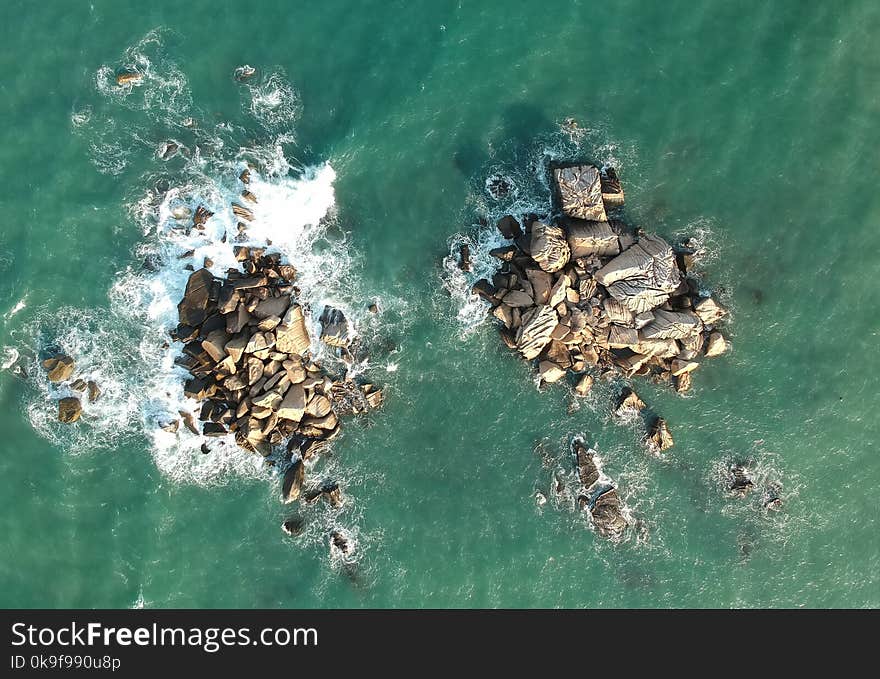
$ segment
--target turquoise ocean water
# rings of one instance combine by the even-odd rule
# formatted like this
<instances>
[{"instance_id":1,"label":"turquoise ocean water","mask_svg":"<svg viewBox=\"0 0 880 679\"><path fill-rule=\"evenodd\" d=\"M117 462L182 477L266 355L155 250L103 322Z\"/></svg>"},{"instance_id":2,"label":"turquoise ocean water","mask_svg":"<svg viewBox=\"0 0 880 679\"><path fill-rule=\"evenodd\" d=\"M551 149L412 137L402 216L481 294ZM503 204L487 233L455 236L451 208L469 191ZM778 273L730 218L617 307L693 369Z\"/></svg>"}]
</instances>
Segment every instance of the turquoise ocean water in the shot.
<instances>
[{"instance_id":1,"label":"turquoise ocean water","mask_svg":"<svg viewBox=\"0 0 880 679\"><path fill-rule=\"evenodd\" d=\"M5 1L2 6L0 254L0 341L5 366L17 354L59 343L104 387L105 394L73 428L54 423L54 404L38 369L26 379L0 372L0 607L874 607L880 605L878 320L880 52L871 47L880 30L880 9L875 2L415 2L45 2ZM167 304L181 285L182 261L145 273L140 262L158 248L156 184L224 203L245 160L258 162L268 238L297 250L312 300L332 300L349 309L372 353L364 375L388 389L385 409L349 422L317 474L339 477L348 500L342 512L309 507L305 535L287 539L278 526L291 512L278 502L278 480L243 453L202 454L155 434L156 415L174 403L176 388L160 347ZM506 351L447 258L462 238L471 238L481 267L491 238L477 218L547 205L539 170L549 158L615 163L627 191L627 219L664 236L697 235L708 249L701 267L731 310L733 351L699 369L689 398L647 384L636 389L669 422L677 443L662 461L644 454L636 427L616 425L608 416L612 387L602 385L575 410L563 384L539 393L529 367ZM595 443L639 527L618 545L600 539L566 503L535 504L557 471L568 474L567 440L579 432ZM781 482L785 504L779 513L763 512L758 494L743 501L725 496L721 471L733 460L750 460L759 483ZM359 560L347 571L328 557L327 532L342 527L357 541ZM484 179L496 171L513 178L517 194L499 205L485 193ZM144 83L125 91L115 86L114 73L124 66L145 71ZM162 161L156 149L171 138L195 153ZM245 62L259 68L251 83L237 83L232 70ZM581 133L565 133L562 122L577 119ZM382 311L373 318L363 307L375 299Z\"/></svg>"}]
</instances>

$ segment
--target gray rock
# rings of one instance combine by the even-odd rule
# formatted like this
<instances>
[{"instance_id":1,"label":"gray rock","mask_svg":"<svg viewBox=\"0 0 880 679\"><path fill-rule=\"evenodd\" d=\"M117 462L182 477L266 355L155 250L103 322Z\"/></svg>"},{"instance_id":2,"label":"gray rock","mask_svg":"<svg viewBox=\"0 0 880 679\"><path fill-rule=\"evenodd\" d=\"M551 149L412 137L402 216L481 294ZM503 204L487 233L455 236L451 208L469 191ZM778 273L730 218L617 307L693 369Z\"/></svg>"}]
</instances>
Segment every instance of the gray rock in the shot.
<instances>
[{"instance_id":1,"label":"gray rock","mask_svg":"<svg viewBox=\"0 0 880 679\"><path fill-rule=\"evenodd\" d=\"M329 306L325 306L320 319L322 326L321 341L331 346L342 348L346 347L351 343L350 328L349 323L343 312L336 308Z\"/></svg>"},{"instance_id":2,"label":"gray rock","mask_svg":"<svg viewBox=\"0 0 880 679\"><path fill-rule=\"evenodd\" d=\"M595 166L589 165L574 166L554 169L554 174L563 213L570 217L594 221L607 221L602 195L601 180L599 171Z\"/></svg>"},{"instance_id":3,"label":"gray rock","mask_svg":"<svg viewBox=\"0 0 880 679\"><path fill-rule=\"evenodd\" d=\"M532 226L530 250L532 257L542 270L552 273L561 270L568 262L570 258L570 249L564 231L559 227L538 222L534 222Z\"/></svg>"},{"instance_id":4,"label":"gray rock","mask_svg":"<svg viewBox=\"0 0 880 679\"><path fill-rule=\"evenodd\" d=\"M643 328L640 332L642 337L646 339L682 339L700 333L703 327L701 320L693 313L689 311L676 312L658 309L654 312L654 320Z\"/></svg>"},{"instance_id":5,"label":"gray rock","mask_svg":"<svg viewBox=\"0 0 880 679\"><path fill-rule=\"evenodd\" d=\"M596 280L607 288L609 293L636 314L649 311L663 304L680 285L681 278L671 246L658 237L649 235L642 237L640 241L613 259L595 273Z\"/></svg>"},{"instance_id":6,"label":"gray rock","mask_svg":"<svg viewBox=\"0 0 880 679\"><path fill-rule=\"evenodd\" d=\"M558 315L553 307L546 305L541 305L530 309L522 318L522 324L517 333L516 340L517 348L526 360L530 360L536 358L551 339L551 335L558 322Z\"/></svg>"},{"instance_id":7,"label":"gray rock","mask_svg":"<svg viewBox=\"0 0 880 679\"><path fill-rule=\"evenodd\" d=\"M567 239L571 252L572 259L597 255L603 257L615 256L620 253L620 244L616 235L608 222L602 222L578 220L570 220L567 229Z\"/></svg>"}]
</instances>

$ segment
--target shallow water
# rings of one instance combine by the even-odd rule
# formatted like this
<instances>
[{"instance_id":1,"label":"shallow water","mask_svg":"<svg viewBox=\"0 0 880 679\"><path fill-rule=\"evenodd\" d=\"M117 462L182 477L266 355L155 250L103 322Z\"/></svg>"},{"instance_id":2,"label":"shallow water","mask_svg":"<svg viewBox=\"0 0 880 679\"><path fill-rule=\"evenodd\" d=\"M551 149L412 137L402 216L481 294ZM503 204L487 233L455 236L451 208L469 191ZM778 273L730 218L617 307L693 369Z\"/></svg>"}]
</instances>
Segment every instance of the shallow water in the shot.
<instances>
[{"instance_id":1,"label":"shallow water","mask_svg":"<svg viewBox=\"0 0 880 679\"><path fill-rule=\"evenodd\" d=\"M0 372L0 494L4 499L0 548L0 606L337 607L876 606L880 603L878 509L872 491L880 481L875 303L878 236L876 51L868 48L880 25L876 3L557 3L429 2L323 3L313 6L261 1L219 11L209 2L94 2L84 5L6 3L1 157L9 188L0 198L0 344L22 352L60 343L106 388L104 398L73 428L57 424L38 370L27 380ZM223 203L245 161L261 163L267 237L307 245L308 297L347 306L373 353L365 374L388 389L385 409L347 422L331 456L315 474L340 477L348 500L341 513L310 507L305 536L283 537L277 478L243 454L198 455L188 443L155 436L156 417L178 400L160 337L184 262L172 259L156 276L140 269L146 253L185 245L164 236L159 202L145 200L159 178ZM705 276L732 310L732 352L699 369L689 399L646 384L637 391L670 424L677 443L661 461L644 454L636 425L618 425L608 415L614 385L602 385L572 413L562 384L539 393L529 367L506 351L445 260L459 238L473 238L478 258L495 236L476 226L480 215L540 206L547 196L539 171L546 158L575 156L616 163L625 186L629 221L668 237L697 234L706 242ZM536 506L535 491L547 494L555 471L570 473L567 442L579 432L598 448L638 526L618 545L599 539L566 502ZM720 478L726 463L752 459L758 483L782 482L782 512L765 514L758 494L742 502L725 496ZM360 555L353 573L329 558L327 531L350 530ZM515 179L516 197L495 204L484 190L484 178L497 171ZM122 66L138 66L148 73L142 86L120 92L111 77ZM162 161L155 151L170 138L199 153ZM235 82L232 70L245 62L260 69L252 85ZM572 116L584 133L568 135L560 125ZM374 318L363 307L375 299L382 311Z\"/></svg>"}]
</instances>

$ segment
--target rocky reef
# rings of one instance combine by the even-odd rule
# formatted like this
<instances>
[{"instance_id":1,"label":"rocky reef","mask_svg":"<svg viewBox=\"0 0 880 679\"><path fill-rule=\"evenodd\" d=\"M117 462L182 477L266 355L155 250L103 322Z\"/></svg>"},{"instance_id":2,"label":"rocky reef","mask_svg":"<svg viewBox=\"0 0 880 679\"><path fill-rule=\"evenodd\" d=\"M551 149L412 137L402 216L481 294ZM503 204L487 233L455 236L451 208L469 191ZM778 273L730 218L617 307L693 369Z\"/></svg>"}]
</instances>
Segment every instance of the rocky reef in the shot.
<instances>
[{"instance_id":1,"label":"rocky reef","mask_svg":"<svg viewBox=\"0 0 880 679\"><path fill-rule=\"evenodd\" d=\"M201 403L197 423L181 411L182 422L196 434L209 438L231 436L244 451L280 460L282 475L281 500L290 504L300 499L311 503L323 497L334 507L342 503L341 492L337 483L327 480L318 487L307 491L306 462L315 459L340 432L342 415L362 413L381 406L384 392L370 384L359 384L346 376L333 377L312 354L313 339L310 333L311 310L298 301L297 270L278 253L261 248L236 245L232 248L240 268L230 268L219 278L210 272L211 261L190 275L178 309L179 323L171 332L172 339L183 344L181 355L174 361L191 373L184 386L184 395ZM318 340L350 363L354 332L343 311L326 305L320 313ZM239 234L245 234L254 215L250 209L234 202L230 208L239 221ZM193 215L193 228L200 229L214 215L201 205ZM282 529L288 534L295 534L296 517L286 520ZM245 202L257 203L257 197L246 188L241 192ZM246 169L238 179L247 186L250 175Z\"/></svg>"},{"instance_id":2,"label":"rocky reef","mask_svg":"<svg viewBox=\"0 0 880 679\"><path fill-rule=\"evenodd\" d=\"M471 292L489 303L489 313L496 318L503 343L535 366L541 385L569 379L575 397L586 397L597 378L628 383L639 378L670 385L679 393L689 392L693 375L706 359L722 355L730 348L722 329L728 311L701 287L693 273L695 249L690 242L671 244L659 236L631 226L623 219L624 191L614 168L575 163L552 167L553 210L548 214L506 215L496 222L498 231L509 243L489 251L499 262L495 275L476 281ZM647 417L644 444L648 451L658 456L675 444L669 425L663 417ZM625 420L640 415L647 405L627 386L614 406L614 417ZM616 494L601 502L595 497L586 501L592 512L596 503L613 518ZM460 255L461 268L470 267L470 251ZM615 531L609 528L598 531L607 535Z\"/></svg>"}]
</instances>

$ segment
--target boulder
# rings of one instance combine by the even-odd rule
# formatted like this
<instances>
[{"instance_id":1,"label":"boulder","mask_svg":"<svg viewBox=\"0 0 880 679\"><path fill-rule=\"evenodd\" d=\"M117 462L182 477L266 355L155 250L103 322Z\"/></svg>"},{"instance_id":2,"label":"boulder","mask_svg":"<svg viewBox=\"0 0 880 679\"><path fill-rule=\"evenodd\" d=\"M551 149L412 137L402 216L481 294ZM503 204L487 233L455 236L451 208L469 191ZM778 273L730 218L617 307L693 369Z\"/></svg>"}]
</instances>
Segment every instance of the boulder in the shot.
<instances>
[{"instance_id":1,"label":"boulder","mask_svg":"<svg viewBox=\"0 0 880 679\"><path fill-rule=\"evenodd\" d=\"M694 312L702 321L705 325L714 325L726 315L728 312L710 297L699 300L694 306Z\"/></svg>"},{"instance_id":2,"label":"boulder","mask_svg":"<svg viewBox=\"0 0 880 679\"><path fill-rule=\"evenodd\" d=\"M245 333L234 335L224 346L224 351L232 358L235 363L239 362L247 346L249 338Z\"/></svg>"},{"instance_id":3,"label":"boulder","mask_svg":"<svg viewBox=\"0 0 880 679\"><path fill-rule=\"evenodd\" d=\"M579 396L586 396L592 388L594 381L593 375L583 375L576 384L574 388L575 393Z\"/></svg>"},{"instance_id":4,"label":"boulder","mask_svg":"<svg viewBox=\"0 0 880 679\"><path fill-rule=\"evenodd\" d=\"M676 377L686 373L692 372L698 368L699 364L698 362L676 358L671 361L670 368L671 374Z\"/></svg>"},{"instance_id":5,"label":"boulder","mask_svg":"<svg viewBox=\"0 0 880 679\"><path fill-rule=\"evenodd\" d=\"M674 382L676 391L681 394L686 393L690 390L692 381L691 374L690 372L684 372L676 377Z\"/></svg>"},{"instance_id":6,"label":"boulder","mask_svg":"<svg viewBox=\"0 0 880 679\"><path fill-rule=\"evenodd\" d=\"M512 240L522 235L523 232L519 223L513 216L508 215L501 218L497 223L497 228L505 239Z\"/></svg>"},{"instance_id":7,"label":"boulder","mask_svg":"<svg viewBox=\"0 0 880 679\"><path fill-rule=\"evenodd\" d=\"M336 308L329 306L325 306L320 318L322 329L320 337L321 341L331 346L342 348L347 347L351 342L349 322L342 311Z\"/></svg>"},{"instance_id":8,"label":"boulder","mask_svg":"<svg viewBox=\"0 0 880 679\"><path fill-rule=\"evenodd\" d=\"M703 327L702 321L692 311L669 311L657 308L654 312L654 320L644 327L640 332L641 336L647 339L683 339L700 333Z\"/></svg>"},{"instance_id":9,"label":"boulder","mask_svg":"<svg viewBox=\"0 0 880 679\"><path fill-rule=\"evenodd\" d=\"M610 324L609 329L607 343L609 348L631 348L637 346L639 342L638 332L633 328L629 328L614 324Z\"/></svg>"},{"instance_id":10,"label":"boulder","mask_svg":"<svg viewBox=\"0 0 880 679\"><path fill-rule=\"evenodd\" d=\"M612 167L603 167L600 171L600 180L603 202L606 207L618 207L624 205L625 198L621 183L617 175L616 170Z\"/></svg>"},{"instance_id":11,"label":"boulder","mask_svg":"<svg viewBox=\"0 0 880 679\"><path fill-rule=\"evenodd\" d=\"M518 290L512 290L504 296L503 303L509 307L517 307L521 308L534 306L535 302L531 296L525 292Z\"/></svg>"},{"instance_id":12,"label":"boulder","mask_svg":"<svg viewBox=\"0 0 880 679\"><path fill-rule=\"evenodd\" d=\"M47 372L47 377L50 382L57 383L68 380L74 371L75 363L73 358L65 354L60 354L42 361L42 366Z\"/></svg>"},{"instance_id":13,"label":"boulder","mask_svg":"<svg viewBox=\"0 0 880 679\"><path fill-rule=\"evenodd\" d=\"M729 346L727 342L721 333L717 331L712 331L709 336L705 346L705 357L713 357L718 356L726 352Z\"/></svg>"},{"instance_id":14,"label":"boulder","mask_svg":"<svg viewBox=\"0 0 880 679\"><path fill-rule=\"evenodd\" d=\"M552 273L561 270L568 262L570 258L570 249L563 230L559 227L538 222L534 222L532 226L530 249L532 257L542 270Z\"/></svg>"},{"instance_id":15,"label":"boulder","mask_svg":"<svg viewBox=\"0 0 880 679\"><path fill-rule=\"evenodd\" d=\"M322 418L330 413L332 406L330 401L326 396L318 394L312 397L307 404L305 409L305 413L312 417L318 418Z\"/></svg>"},{"instance_id":16,"label":"boulder","mask_svg":"<svg viewBox=\"0 0 880 679\"><path fill-rule=\"evenodd\" d=\"M87 382L88 400L91 403L97 401L101 394L101 389L95 381L90 380Z\"/></svg>"},{"instance_id":17,"label":"boulder","mask_svg":"<svg viewBox=\"0 0 880 679\"><path fill-rule=\"evenodd\" d=\"M632 311L637 314L649 311L663 304L680 285L681 278L671 246L657 236L645 235L639 241L606 264L594 274L595 279L607 288L610 295L621 302Z\"/></svg>"},{"instance_id":18,"label":"boulder","mask_svg":"<svg viewBox=\"0 0 880 679\"><path fill-rule=\"evenodd\" d=\"M646 406L646 405L631 388L625 388L618 400L615 410L617 416L622 417L640 413Z\"/></svg>"},{"instance_id":19,"label":"boulder","mask_svg":"<svg viewBox=\"0 0 880 679\"><path fill-rule=\"evenodd\" d=\"M565 215L580 219L595 221L607 221L602 194L600 172L594 165L578 165L575 166L556 168L554 174L561 209Z\"/></svg>"},{"instance_id":20,"label":"boulder","mask_svg":"<svg viewBox=\"0 0 880 679\"><path fill-rule=\"evenodd\" d=\"M208 269L202 268L192 273L189 278L185 290L184 297L178 305L179 322L191 326L199 326L207 319L209 299L214 278Z\"/></svg>"},{"instance_id":21,"label":"boulder","mask_svg":"<svg viewBox=\"0 0 880 679\"><path fill-rule=\"evenodd\" d=\"M84 379L80 378L74 381L70 385L70 387L73 391L84 392L86 388L86 383Z\"/></svg>"},{"instance_id":22,"label":"boulder","mask_svg":"<svg viewBox=\"0 0 880 679\"><path fill-rule=\"evenodd\" d=\"M571 284L571 279L568 274L562 273L551 289L549 296L548 304L553 307L557 306L561 303L566 300L566 296Z\"/></svg>"},{"instance_id":23,"label":"boulder","mask_svg":"<svg viewBox=\"0 0 880 679\"><path fill-rule=\"evenodd\" d=\"M264 365L262 361L254 357L249 357L246 362L246 367L247 385L255 385L263 376L264 370Z\"/></svg>"},{"instance_id":24,"label":"boulder","mask_svg":"<svg viewBox=\"0 0 880 679\"><path fill-rule=\"evenodd\" d=\"M515 258L518 252L517 246L505 246L491 249L489 252L490 256L494 257L502 261L509 262Z\"/></svg>"},{"instance_id":25,"label":"boulder","mask_svg":"<svg viewBox=\"0 0 880 679\"><path fill-rule=\"evenodd\" d=\"M301 384L292 384L287 391L277 408L277 413L279 417L297 422L301 421L305 414L306 404L307 404L305 391Z\"/></svg>"},{"instance_id":26,"label":"boulder","mask_svg":"<svg viewBox=\"0 0 880 679\"><path fill-rule=\"evenodd\" d=\"M493 304L497 302L495 297L496 289L487 279L480 279L472 286L471 293L476 295Z\"/></svg>"},{"instance_id":27,"label":"boulder","mask_svg":"<svg viewBox=\"0 0 880 679\"><path fill-rule=\"evenodd\" d=\"M472 267L469 244L461 244L459 250L459 267L461 270L466 272L471 271Z\"/></svg>"},{"instance_id":28,"label":"boulder","mask_svg":"<svg viewBox=\"0 0 880 679\"><path fill-rule=\"evenodd\" d=\"M611 488L598 497L593 505L591 512L593 523L600 535L612 538L620 536L627 527L627 522L623 514L622 504L616 489Z\"/></svg>"},{"instance_id":29,"label":"boulder","mask_svg":"<svg viewBox=\"0 0 880 679\"><path fill-rule=\"evenodd\" d=\"M310 347L310 339L302 309L298 304L294 304L287 311L280 325L276 329L276 349L280 352L296 355L304 355Z\"/></svg>"},{"instance_id":30,"label":"boulder","mask_svg":"<svg viewBox=\"0 0 880 679\"><path fill-rule=\"evenodd\" d=\"M656 455L674 446L674 441L665 418L657 417L652 424L649 430L646 440L647 447L652 453Z\"/></svg>"},{"instance_id":31,"label":"boulder","mask_svg":"<svg viewBox=\"0 0 880 679\"><path fill-rule=\"evenodd\" d=\"M528 268L525 272L533 290L532 296L535 304L539 305L548 304L553 283L553 275L540 269Z\"/></svg>"},{"instance_id":32,"label":"boulder","mask_svg":"<svg viewBox=\"0 0 880 679\"><path fill-rule=\"evenodd\" d=\"M569 245L572 259L596 255L602 257L614 256L620 254L620 246L617 235L612 229L608 222L577 220L570 220L567 226L567 241Z\"/></svg>"},{"instance_id":33,"label":"boulder","mask_svg":"<svg viewBox=\"0 0 880 679\"><path fill-rule=\"evenodd\" d=\"M228 355L224 348L231 339L225 330L214 330L208 334L205 340L202 341L201 346L211 357L216 363L221 361Z\"/></svg>"},{"instance_id":34,"label":"boulder","mask_svg":"<svg viewBox=\"0 0 880 679\"><path fill-rule=\"evenodd\" d=\"M584 446L582 442L578 440L574 443L578 476L581 483L585 488L591 487L600 477L599 469L594 459L595 451Z\"/></svg>"},{"instance_id":35,"label":"boulder","mask_svg":"<svg viewBox=\"0 0 880 679\"><path fill-rule=\"evenodd\" d=\"M228 432L222 424L213 422L206 422L203 426L202 432L204 436L211 437L220 437L225 436Z\"/></svg>"},{"instance_id":36,"label":"boulder","mask_svg":"<svg viewBox=\"0 0 880 679\"><path fill-rule=\"evenodd\" d=\"M262 320L272 317L282 318L290 305L290 298L285 295L277 297L270 297L259 302L252 313L255 318Z\"/></svg>"},{"instance_id":37,"label":"boulder","mask_svg":"<svg viewBox=\"0 0 880 679\"><path fill-rule=\"evenodd\" d=\"M233 202L231 206L234 215L240 219L243 219L247 221L254 221L254 214L250 209Z\"/></svg>"},{"instance_id":38,"label":"boulder","mask_svg":"<svg viewBox=\"0 0 880 679\"><path fill-rule=\"evenodd\" d=\"M547 360L539 362L539 373L542 380L547 383L552 383L558 381L564 377L567 372L557 364Z\"/></svg>"},{"instance_id":39,"label":"boulder","mask_svg":"<svg viewBox=\"0 0 880 679\"><path fill-rule=\"evenodd\" d=\"M283 478L282 487L282 501L286 504L292 503L299 498L305 478L305 467L302 458L297 458L287 470Z\"/></svg>"},{"instance_id":40,"label":"boulder","mask_svg":"<svg viewBox=\"0 0 880 679\"><path fill-rule=\"evenodd\" d=\"M287 536L295 537L302 534L305 527L305 520L301 517L292 517L282 522L282 530Z\"/></svg>"},{"instance_id":41,"label":"boulder","mask_svg":"<svg viewBox=\"0 0 880 679\"><path fill-rule=\"evenodd\" d=\"M548 305L541 305L531 309L522 316L522 323L517 332L516 339L517 348L526 360L531 360L537 357L550 340L552 333L558 322L558 317L555 309Z\"/></svg>"},{"instance_id":42,"label":"boulder","mask_svg":"<svg viewBox=\"0 0 880 679\"><path fill-rule=\"evenodd\" d=\"M60 399L59 403L58 420L63 423L74 423L80 418L82 411L82 405L80 399L75 397L68 397Z\"/></svg>"}]
</instances>

